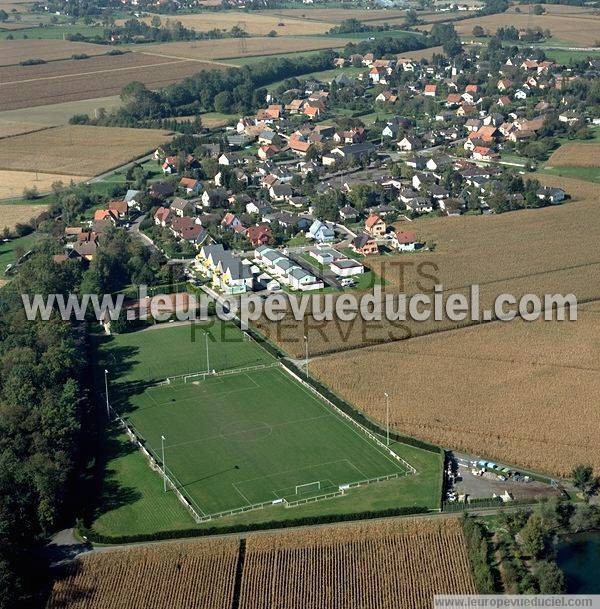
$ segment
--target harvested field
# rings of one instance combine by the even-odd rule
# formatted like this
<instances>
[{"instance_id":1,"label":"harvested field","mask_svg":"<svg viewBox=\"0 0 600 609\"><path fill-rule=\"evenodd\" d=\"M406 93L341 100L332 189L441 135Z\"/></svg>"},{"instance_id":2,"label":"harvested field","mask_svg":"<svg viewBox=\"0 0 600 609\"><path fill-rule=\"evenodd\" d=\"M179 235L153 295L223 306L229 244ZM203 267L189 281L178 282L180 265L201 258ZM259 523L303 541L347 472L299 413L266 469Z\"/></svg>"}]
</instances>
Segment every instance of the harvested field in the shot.
<instances>
[{"instance_id":1,"label":"harvested field","mask_svg":"<svg viewBox=\"0 0 600 609\"><path fill-rule=\"evenodd\" d=\"M89 176L78 176L49 173L39 173L23 171L12 171L0 170L0 199L16 198L21 197L24 189L29 188L36 187L40 193L50 192L52 183L60 181L67 185L72 181L76 183L89 179ZM4 216L2 212L0 216Z\"/></svg>"},{"instance_id":2,"label":"harvested field","mask_svg":"<svg viewBox=\"0 0 600 609\"><path fill-rule=\"evenodd\" d=\"M24 123L12 122L0 120L0 139L11 136L33 132L44 128L43 125L32 123Z\"/></svg>"},{"instance_id":3,"label":"harvested field","mask_svg":"<svg viewBox=\"0 0 600 609\"><path fill-rule=\"evenodd\" d=\"M12 230L16 225L16 224L29 222L33 218L35 218L47 209L47 205L36 205L32 204L28 205L22 205L0 204L0 231L4 230L4 228L8 228ZM0 172L0 193L2 188L2 172Z\"/></svg>"},{"instance_id":4,"label":"harvested field","mask_svg":"<svg viewBox=\"0 0 600 609\"><path fill-rule=\"evenodd\" d=\"M69 125L5 139L0 147L0 169L48 172L86 176L92 176L100 174L144 155L169 139L169 132L158 130L152 130Z\"/></svg>"},{"instance_id":5,"label":"harvested field","mask_svg":"<svg viewBox=\"0 0 600 609\"><path fill-rule=\"evenodd\" d=\"M498 295L508 293L518 297L525 294L574 293L580 300L600 298L600 258L596 244L600 241L599 184L540 174L533 175L545 184L563 186L575 201L559 206L497 215L431 219L414 222L411 227L422 241L436 244L434 252L368 258L365 263L386 281L384 291L391 294L432 292L434 284L442 284L445 294L462 293L470 301L470 286L478 283L480 291L480 310L493 308L493 302ZM364 321L360 318L352 322L343 322L338 319L331 323L317 321L310 315L310 305L303 321L296 322L291 314L282 322L272 322L262 319L257 323L260 330L296 357L303 357L303 336L309 334L309 351L314 354L325 353L456 328L473 322L455 322L449 320L416 322Z\"/></svg>"},{"instance_id":6,"label":"harvested field","mask_svg":"<svg viewBox=\"0 0 600 609\"><path fill-rule=\"evenodd\" d=\"M278 36L322 34L326 32L336 24L331 22L307 20L298 15L298 18L269 15L262 12L252 12L222 11L191 14L177 14L170 21L180 21L185 27L192 28L199 32L205 32L216 29L227 31L237 25L253 36L265 36L272 30L276 31ZM163 15L158 15L166 25L167 19ZM143 20L149 23L152 15Z\"/></svg>"},{"instance_id":7,"label":"harvested field","mask_svg":"<svg viewBox=\"0 0 600 609\"><path fill-rule=\"evenodd\" d=\"M600 16L600 11L596 8L589 6L574 6L566 4L544 4L543 7L546 14L553 15L562 15L585 16L589 15ZM506 11L509 13L515 13L516 6L512 6ZM527 9L521 7L522 12L526 13ZM538 17L534 15L533 17Z\"/></svg>"},{"instance_id":8,"label":"harvested field","mask_svg":"<svg viewBox=\"0 0 600 609\"><path fill-rule=\"evenodd\" d=\"M55 581L47 609L89 609L117 607L121 609L195 609L223 609L238 605L240 609L343 609L351 607L366 609L431 608L434 593L475 594L475 588L469 564L462 528L458 517L426 520L402 520L330 526L304 530L247 536L240 591L239 604L233 604L233 589L240 542L234 539L186 542L174 542L86 555L77 559L64 576Z\"/></svg>"},{"instance_id":9,"label":"harvested field","mask_svg":"<svg viewBox=\"0 0 600 609\"><path fill-rule=\"evenodd\" d=\"M571 197L573 201L579 201L600 204L600 185L591 183L588 181L566 177L556 176L539 173L527 174L527 176L539 180L542 185L547 186L563 188ZM597 213L595 209L596 206L592 205L591 208Z\"/></svg>"},{"instance_id":10,"label":"harvested field","mask_svg":"<svg viewBox=\"0 0 600 609\"><path fill-rule=\"evenodd\" d=\"M186 77L206 69L222 69L222 66L204 62L172 59L139 53L128 53L123 55L95 57L84 60L68 60L33 66L20 66L0 68L0 105L7 110L47 104L93 98L103 95L119 94L126 84L134 80L142 82L150 88L158 88L181 80Z\"/></svg>"},{"instance_id":11,"label":"harvested field","mask_svg":"<svg viewBox=\"0 0 600 609\"><path fill-rule=\"evenodd\" d=\"M58 40L44 40L28 39L26 40L4 40L0 42L0 47L2 51L0 54L0 66L6 66L15 65L28 59L37 58L47 61L51 61L61 59L68 59L74 54L86 54L90 56L103 55L108 51L106 46L87 43L73 42Z\"/></svg>"},{"instance_id":12,"label":"harvested field","mask_svg":"<svg viewBox=\"0 0 600 609\"><path fill-rule=\"evenodd\" d=\"M240 609L269 609L273 607L284 609L345 609L351 607L390 609L401 607L423 609L431 607L434 594L474 594L475 589L469 565L462 529L458 519L415 520L323 528L269 536L253 536L248 539L242 581Z\"/></svg>"},{"instance_id":13,"label":"harvested field","mask_svg":"<svg viewBox=\"0 0 600 609\"><path fill-rule=\"evenodd\" d=\"M80 558L68 568L66 574L55 581L47 609L95 609L100 608L139 609L152 607L152 609L230 609L232 601L239 542L235 540L213 540L194 542L164 544L92 554Z\"/></svg>"},{"instance_id":14,"label":"harvested field","mask_svg":"<svg viewBox=\"0 0 600 609\"><path fill-rule=\"evenodd\" d=\"M571 143L563 145L552 154L547 163L547 166L578 167L600 167L600 144L576 143Z\"/></svg>"},{"instance_id":15,"label":"harvested field","mask_svg":"<svg viewBox=\"0 0 600 609\"><path fill-rule=\"evenodd\" d=\"M394 428L410 435L468 453L557 475L567 476L577 463L589 463L600 469L600 412L596 404L599 391L600 305L593 303L580 306L577 321L566 322L524 321L500 322L319 358L311 363L313 372L335 391L379 421L385 420L384 401L373 398L369 380L376 374L381 388L390 394L390 419Z\"/></svg>"},{"instance_id":16,"label":"harvested field","mask_svg":"<svg viewBox=\"0 0 600 609\"><path fill-rule=\"evenodd\" d=\"M303 8L294 9L279 9L271 11L266 11L278 16L296 18L314 21L323 21L337 23L350 19L357 19L363 22L390 19L402 18L405 14L405 10L378 10L356 9L334 8Z\"/></svg>"},{"instance_id":17,"label":"harvested field","mask_svg":"<svg viewBox=\"0 0 600 609\"><path fill-rule=\"evenodd\" d=\"M274 38L266 37L257 37L245 39L245 51L240 50L238 41L228 39L197 41L193 45L188 42L175 42L156 45L138 46L137 50L142 51L146 54L158 55L166 57L201 60L230 59L247 56L275 55L279 54L342 47L350 40L339 38L308 38L278 37Z\"/></svg>"},{"instance_id":18,"label":"harvested field","mask_svg":"<svg viewBox=\"0 0 600 609\"><path fill-rule=\"evenodd\" d=\"M555 39L580 46L594 46L600 37L600 18L586 15L577 16L553 14L547 14L535 17L534 21L526 14L505 13L472 18L455 22L455 27L458 34L464 36L471 35L474 26L479 25L483 27L486 32L493 33L500 27L513 26L520 29L524 29L528 27L538 26L543 29L549 29ZM432 25L424 25L419 28L427 31L431 29Z\"/></svg>"}]
</instances>

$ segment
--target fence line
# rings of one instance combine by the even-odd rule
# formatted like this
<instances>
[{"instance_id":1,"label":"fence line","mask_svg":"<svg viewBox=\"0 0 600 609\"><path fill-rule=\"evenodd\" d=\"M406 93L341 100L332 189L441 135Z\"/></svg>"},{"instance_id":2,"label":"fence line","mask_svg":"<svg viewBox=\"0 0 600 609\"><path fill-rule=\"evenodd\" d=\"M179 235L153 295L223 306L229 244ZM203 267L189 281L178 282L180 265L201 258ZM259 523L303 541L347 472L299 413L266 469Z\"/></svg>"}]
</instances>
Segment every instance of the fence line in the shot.
<instances>
[{"instance_id":1,"label":"fence line","mask_svg":"<svg viewBox=\"0 0 600 609\"><path fill-rule=\"evenodd\" d=\"M232 375L272 368L281 366L280 362L274 362L270 364L260 364L215 372L199 372L183 375L179 375L176 377L169 377L169 381L175 378L183 377L184 384L188 382L188 379L201 377L204 381L208 376L215 377L219 377Z\"/></svg>"},{"instance_id":2,"label":"fence line","mask_svg":"<svg viewBox=\"0 0 600 609\"><path fill-rule=\"evenodd\" d=\"M291 508L306 504L311 503L342 496L345 495L345 491L340 488L340 490L320 495L305 498L297 500L291 501L284 500L284 504L286 508Z\"/></svg>"},{"instance_id":3,"label":"fence line","mask_svg":"<svg viewBox=\"0 0 600 609\"><path fill-rule=\"evenodd\" d=\"M191 503L181 492L173 479L177 480L176 478L159 458L155 455L151 449L146 448L140 440L140 436L132 425L127 422L109 406L110 410L115 418L124 429L131 442L136 445L146 458L152 470L160 472L166 480L168 485L172 488L177 498L191 514L195 522L199 523L203 521L203 517L201 517ZM200 512L202 512L205 518L205 515L200 508L196 506Z\"/></svg>"},{"instance_id":4,"label":"fence line","mask_svg":"<svg viewBox=\"0 0 600 609\"><path fill-rule=\"evenodd\" d=\"M379 438L364 427L348 414L341 409L309 383L303 379L285 365L286 364L282 364L283 369L298 382L318 396L328 404L339 414L349 421L358 429L373 441L390 456L400 462L413 474L417 474L417 470L411 465L382 442Z\"/></svg>"}]
</instances>

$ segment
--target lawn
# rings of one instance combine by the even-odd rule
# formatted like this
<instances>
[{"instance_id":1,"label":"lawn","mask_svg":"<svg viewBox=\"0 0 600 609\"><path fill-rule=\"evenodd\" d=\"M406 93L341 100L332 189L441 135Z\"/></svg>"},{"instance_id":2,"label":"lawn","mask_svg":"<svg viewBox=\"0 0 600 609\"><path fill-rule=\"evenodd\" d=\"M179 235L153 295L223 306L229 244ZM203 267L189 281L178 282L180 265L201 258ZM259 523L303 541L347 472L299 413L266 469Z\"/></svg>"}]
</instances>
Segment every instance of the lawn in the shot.
<instances>
[{"instance_id":1,"label":"lawn","mask_svg":"<svg viewBox=\"0 0 600 609\"><path fill-rule=\"evenodd\" d=\"M5 272L7 265L11 264L15 262L15 250L20 249L23 254L30 249L39 237L38 233L32 233L30 234L10 241L5 243L0 242L0 278L6 278Z\"/></svg>"},{"instance_id":2,"label":"lawn","mask_svg":"<svg viewBox=\"0 0 600 609\"><path fill-rule=\"evenodd\" d=\"M417 469L418 475L406 475L407 465L393 458L387 451L278 367L184 381L158 386L156 381L170 375L206 369L206 343L201 329L192 343L189 326L168 326L101 339L97 357L100 384L105 365L109 371L111 403L135 428L149 450L161 461L161 436L165 436L165 462L179 488L200 513L210 514L268 501L269 505L263 509L212 520L210 526L292 519L324 513L336 514L404 506L438 507L441 479L441 456L401 444L393 445L394 451ZM163 493L160 475L151 471L140 452L128 450L128 443L113 432L108 439L108 455L102 492L93 526L97 532L110 535L143 533L197 526L182 506L178 510L173 492ZM217 342L209 342L210 367L218 370L274 361L258 344L245 340L237 328L220 323L210 327L210 335ZM351 490L342 496L289 509L271 502L283 499L291 502L339 490L340 485L376 477L396 474L400 477ZM120 499L111 501L116 492Z\"/></svg>"},{"instance_id":3,"label":"lawn","mask_svg":"<svg viewBox=\"0 0 600 609\"><path fill-rule=\"evenodd\" d=\"M219 370L239 368L244 366L271 363L272 359L270 355L254 342L248 342L234 325L222 323L208 324L169 326L156 326L144 331L111 336L102 339L99 352L99 367L107 368L116 394L128 394L138 383L155 383L168 377L207 370L206 347L206 336L208 332L208 352L211 369Z\"/></svg>"},{"instance_id":4,"label":"lawn","mask_svg":"<svg viewBox=\"0 0 600 609\"><path fill-rule=\"evenodd\" d=\"M294 380L278 367L220 377L212 377L184 384L149 388L143 393L121 401L116 408L124 412L144 439L146 447L156 455L160 456L161 434L165 437L165 459L173 477L185 491L200 514L205 515L283 499L291 501L337 491L340 485L391 475L405 475L408 467L392 458L353 425L334 413L325 403Z\"/></svg>"},{"instance_id":5,"label":"lawn","mask_svg":"<svg viewBox=\"0 0 600 609\"><path fill-rule=\"evenodd\" d=\"M596 167L547 167L540 170L543 173L565 177L578 179L600 183L600 168Z\"/></svg>"}]
</instances>

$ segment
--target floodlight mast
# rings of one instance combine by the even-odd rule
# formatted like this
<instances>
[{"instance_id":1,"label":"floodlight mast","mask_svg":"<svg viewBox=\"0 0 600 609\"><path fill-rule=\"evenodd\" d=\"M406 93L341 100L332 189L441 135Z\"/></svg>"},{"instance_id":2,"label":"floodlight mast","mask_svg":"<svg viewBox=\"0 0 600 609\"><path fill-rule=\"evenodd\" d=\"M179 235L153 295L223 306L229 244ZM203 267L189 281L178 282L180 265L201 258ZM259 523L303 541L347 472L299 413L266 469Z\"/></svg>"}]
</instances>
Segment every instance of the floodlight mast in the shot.
<instances>
[{"instance_id":1,"label":"floodlight mast","mask_svg":"<svg viewBox=\"0 0 600 609\"><path fill-rule=\"evenodd\" d=\"M106 368L104 371L105 388L106 408L106 410L108 419L110 419L110 408L108 390L108 371Z\"/></svg>"},{"instance_id":2,"label":"floodlight mast","mask_svg":"<svg viewBox=\"0 0 600 609\"><path fill-rule=\"evenodd\" d=\"M205 333L206 350L207 366L207 373L210 373L210 369L209 350L209 344L208 340L209 334L206 330Z\"/></svg>"},{"instance_id":3,"label":"floodlight mast","mask_svg":"<svg viewBox=\"0 0 600 609\"><path fill-rule=\"evenodd\" d=\"M308 339L308 335L304 335L305 347L305 371L306 377L308 380L309 374L309 360Z\"/></svg>"},{"instance_id":4,"label":"floodlight mast","mask_svg":"<svg viewBox=\"0 0 600 609\"><path fill-rule=\"evenodd\" d=\"M163 487L165 494L167 491L167 482L166 471L165 452L165 448L164 443L165 439L166 439L164 435L161 435L162 460L163 474Z\"/></svg>"},{"instance_id":5,"label":"floodlight mast","mask_svg":"<svg viewBox=\"0 0 600 609\"><path fill-rule=\"evenodd\" d=\"M384 394L386 401L386 445L389 449L390 440L389 421L389 394L385 391Z\"/></svg>"}]
</instances>

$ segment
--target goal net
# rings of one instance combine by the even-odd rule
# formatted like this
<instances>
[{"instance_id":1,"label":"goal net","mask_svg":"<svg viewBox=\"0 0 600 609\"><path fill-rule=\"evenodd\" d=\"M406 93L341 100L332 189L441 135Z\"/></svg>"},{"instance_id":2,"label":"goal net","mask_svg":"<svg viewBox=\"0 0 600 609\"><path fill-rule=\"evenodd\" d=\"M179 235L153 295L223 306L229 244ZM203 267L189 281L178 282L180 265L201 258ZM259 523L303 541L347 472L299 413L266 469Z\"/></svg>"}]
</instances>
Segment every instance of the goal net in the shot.
<instances>
[{"instance_id":1,"label":"goal net","mask_svg":"<svg viewBox=\"0 0 600 609\"><path fill-rule=\"evenodd\" d=\"M321 489L321 481L314 481L316 482L305 483L307 484L296 485L295 490L295 495L316 491Z\"/></svg>"}]
</instances>

